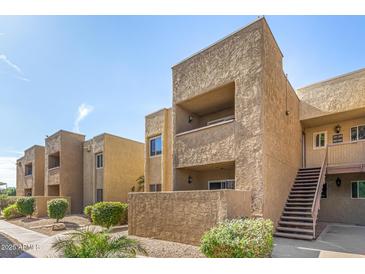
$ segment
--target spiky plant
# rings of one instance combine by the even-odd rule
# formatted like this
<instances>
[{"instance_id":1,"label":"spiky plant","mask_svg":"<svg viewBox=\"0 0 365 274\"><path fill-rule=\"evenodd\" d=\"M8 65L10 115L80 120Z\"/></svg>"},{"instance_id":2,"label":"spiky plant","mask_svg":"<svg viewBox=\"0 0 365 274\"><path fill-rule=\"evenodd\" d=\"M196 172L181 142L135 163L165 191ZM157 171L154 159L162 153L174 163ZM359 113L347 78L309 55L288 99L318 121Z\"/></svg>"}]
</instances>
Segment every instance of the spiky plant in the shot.
<instances>
[{"instance_id":1,"label":"spiky plant","mask_svg":"<svg viewBox=\"0 0 365 274\"><path fill-rule=\"evenodd\" d=\"M145 179L143 175L139 177L138 177L136 181L138 186L138 192L143 192L144 190Z\"/></svg>"},{"instance_id":2,"label":"spiky plant","mask_svg":"<svg viewBox=\"0 0 365 274\"><path fill-rule=\"evenodd\" d=\"M136 240L130 239L125 236L117 236L113 237L104 231L97 231L87 228L87 229L75 231L62 236L52 246L57 252L61 252L65 258L131 258L136 257L137 254L146 255L148 254Z\"/></svg>"}]
</instances>

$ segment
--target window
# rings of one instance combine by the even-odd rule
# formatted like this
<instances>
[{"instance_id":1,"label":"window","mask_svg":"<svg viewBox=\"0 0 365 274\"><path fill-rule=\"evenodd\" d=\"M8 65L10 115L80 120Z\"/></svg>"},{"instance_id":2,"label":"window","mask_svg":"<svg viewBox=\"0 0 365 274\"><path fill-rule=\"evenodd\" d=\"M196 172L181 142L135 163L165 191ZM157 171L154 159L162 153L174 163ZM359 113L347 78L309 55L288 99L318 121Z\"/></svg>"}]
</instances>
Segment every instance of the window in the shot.
<instances>
[{"instance_id":1,"label":"window","mask_svg":"<svg viewBox=\"0 0 365 274\"><path fill-rule=\"evenodd\" d=\"M209 190L226 189L235 189L235 181L233 180L216 180L212 181L208 181L208 188Z\"/></svg>"},{"instance_id":2,"label":"window","mask_svg":"<svg viewBox=\"0 0 365 274\"><path fill-rule=\"evenodd\" d=\"M315 149L324 148L326 145L326 134L327 136L326 132L318 132L313 134L313 148Z\"/></svg>"},{"instance_id":3,"label":"window","mask_svg":"<svg viewBox=\"0 0 365 274\"><path fill-rule=\"evenodd\" d=\"M96 192L96 202L102 202L103 200L103 189L97 189Z\"/></svg>"},{"instance_id":4,"label":"window","mask_svg":"<svg viewBox=\"0 0 365 274\"><path fill-rule=\"evenodd\" d=\"M351 130L351 140L352 142L360 140L365 140L365 125L359 125L361 126L352 127Z\"/></svg>"},{"instance_id":5,"label":"window","mask_svg":"<svg viewBox=\"0 0 365 274\"><path fill-rule=\"evenodd\" d=\"M150 192L160 192L161 190L161 184L150 184L149 189L150 187Z\"/></svg>"},{"instance_id":6,"label":"window","mask_svg":"<svg viewBox=\"0 0 365 274\"><path fill-rule=\"evenodd\" d=\"M25 167L25 176L29 176L32 175L32 163L28 163L30 164L26 164Z\"/></svg>"},{"instance_id":7,"label":"window","mask_svg":"<svg viewBox=\"0 0 365 274\"><path fill-rule=\"evenodd\" d=\"M96 168L103 168L103 154L101 153L97 154L96 155Z\"/></svg>"},{"instance_id":8,"label":"window","mask_svg":"<svg viewBox=\"0 0 365 274\"><path fill-rule=\"evenodd\" d=\"M48 167L49 169L56 168L60 166L60 153L58 152L55 153L48 156Z\"/></svg>"},{"instance_id":9,"label":"window","mask_svg":"<svg viewBox=\"0 0 365 274\"><path fill-rule=\"evenodd\" d=\"M365 198L365 181L356 181L352 182L352 198L357 199Z\"/></svg>"},{"instance_id":10,"label":"window","mask_svg":"<svg viewBox=\"0 0 365 274\"><path fill-rule=\"evenodd\" d=\"M162 152L162 148L161 135L150 139L150 157L160 155Z\"/></svg>"},{"instance_id":11,"label":"window","mask_svg":"<svg viewBox=\"0 0 365 274\"><path fill-rule=\"evenodd\" d=\"M327 193L328 189L327 184L326 182L323 186L321 194L321 198L327 198L327 197L328 191Z\"/></svg>"}]
</instances>

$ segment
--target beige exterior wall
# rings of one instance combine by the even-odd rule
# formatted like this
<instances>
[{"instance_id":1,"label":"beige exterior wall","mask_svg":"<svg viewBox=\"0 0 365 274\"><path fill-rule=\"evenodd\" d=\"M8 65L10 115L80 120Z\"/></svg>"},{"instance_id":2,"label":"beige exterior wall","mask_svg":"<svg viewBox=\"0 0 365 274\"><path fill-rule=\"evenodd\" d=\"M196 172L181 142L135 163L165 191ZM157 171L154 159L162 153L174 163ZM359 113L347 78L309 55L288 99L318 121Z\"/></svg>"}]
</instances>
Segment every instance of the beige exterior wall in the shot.
<instances>
[{"instance_id":1,"label":"beige exterior wall","mask_svg":"<svg viewBox=\"0 0 365 274\"><path fill-rule=\"evenodd\" d=\"M263 171L263 179L264 185L256 191L256 195L263 196L263 217L272 219L276 224L279 219L298 170L302 164L302 155L301 151L302 133L301 125L299 119L299 100L295 92L285 77L282 67L282 55L274 39L268 26L264 23L264 72L263 77L264 81L263 106L263 158L262 163Z\"/></svg>"},{"instance_id":2,"label":"beige exterior wall","mask_svg":"<svg viewBox=\"0 0 365 274\"><path fill-rule=\"evenodd\" d=\"M326 175L326 182L328 186L327 194L327 198L321 200L319 215L319 220L325 222L330 222L352 224L365 225L365 199L353 199L351 196L351 181L365 180L365 173L354 173L350 174ZM341 180L341 185L338 187L335 183L338 176Z\"/></svg>"},{"instance_id":3,"label":"beige exterior wall","mask_svg":"<svg viewBox=\"0 0 365 274\"><path fill-rule=\"evenodd\" d=\"M26 194L25 190L26 188L28 192L31 188L31 196L39 196L44 195L44 163L45 147L36 145L26 150L23 157L17 160L17 164L16 187L18 196L23 196ZM32 164L32 175L25 176L25 165L29 165L27 164Z\"/></svg>"},{"instance_id":4,"label":"beige exterior wall","mask_svg":"<svg viewBox=\"0 0 365 274\"><path fill-rule=\"evenodd\" d=\"M204 232L208 230L219 222L228 219L250 216L250 192L227 190L220 190L218 191L182 191L155 193L129 193L129 200L128 214L129 218L128 229L130 235L135 235L185 243L189 244L198 245Z\"/></svg>"},{"instance_id":5,"label":"beige exterior wall","mask_svg":"<svg viewBox=\"0 0 365 274\"><path fill-rule=\"evenodd\" d=\"M341 76L325 81L302 88L297 91L298 95L302 101L301 102L301 114L300 116L302 120L334 113L344 112L349 110L361 108L365 108L365 69L361 69L361 70Z\"/></svg>"},{"instance_id":6,"label":"beige exterior wall","mask_svg":"<svg viewBox=\"0 0 365 274\"><path fill-rule=\"evenodd\" d=\"M172 147L173 143L172 134L172 109L163 109L146 116L145 121L145 147L144 158L145 164L144 168L145 180L145 191L149 191L150 184L161 184L161 191L172 191ZM157 156L150 157L150 139L160 135L162 136L162 154Z\"/></svg>"},{"instance_id":7,"label":"beige exterior wall","mask_svg":"<svg viewBox=\"0 0 365 274\"><path fill-rule=\"evenodd\" d=\"M345 143L351 142L351 138L350 131L351 127L365 124L365 115L363 118L341 121L334 123L308 128L305 129L306 165L308 167L316 167L321 166L324 158L325 152L325 148L318 149L314 148L314 134L320 132L327 132L327 144L333 144L333 135L336 135L335 129L336 125L340 125L341 129L340 134L343 134L343 145L335 146L339 148L331 147L329 149L328 160L330 164L344 164L357 163L361 162L360 158L364 160L363 162L365 163L365 157L362 153L362 149L356 144L346 145ZM363 141L358 142L361 146Z\"/></svg>"},{"instance_id":8,"label":"beige exterior wall","mask_svg":"<svg viewBox=\"0 0 365 274\"><path fill-rule=\"evenodd\" d=\"M116 201L127 202L128 198L128 192L131 192L133 185L137 190L137 178L143 175L144 169L144 144L139 142L115 136L108 134L104 134L104 201Z\"/></svg>"},{"instance_id":9,"label":"beige exterior wall","mask_svg":"<svg viewBox=\"0 0 365 274\"><path fill-rule=\"evenodd\" d=\"M86 136L61 130L46 139L45 154L45 195L50 196L57 195L56 190L58 188L58 196L70 196L72 203L71 213L81 213L83 208L83 145L85 137ZM57 168L49 169L49 155L57 152L60 152L60 166Z\"/></svg>"}]
</instances>

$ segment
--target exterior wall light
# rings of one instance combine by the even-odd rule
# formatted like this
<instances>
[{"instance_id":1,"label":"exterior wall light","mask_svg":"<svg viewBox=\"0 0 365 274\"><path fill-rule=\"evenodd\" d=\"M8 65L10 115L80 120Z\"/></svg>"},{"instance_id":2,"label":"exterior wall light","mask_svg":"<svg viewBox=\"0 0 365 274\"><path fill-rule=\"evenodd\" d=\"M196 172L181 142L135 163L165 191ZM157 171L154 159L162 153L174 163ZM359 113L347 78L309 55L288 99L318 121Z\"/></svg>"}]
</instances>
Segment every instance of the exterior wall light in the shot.
<instances>
[{"instance_id":1,"label":"exterior wall light","mask_svg":"<svg viewBox=\"0 0 365 274\"><path fill-rule=\"evenodd\" d=\"M193 120L193 118L190 114L188 118L188 123L191 123Z\"/></svg>"},{"instance_id":2,"label":"exterior wall light","mask_svg":"<svg viewBox=\"0 0 365 274\"><path fill-rule=\"evenodd\" d=\"M192 176L189 175L188 179L188 183L191 184L192 182Z\"/></svg>"},{"instance_id":3,"label":"exterior wall light","mask_svg":"<svg viewBox=\"0 0 365 274\"><path fill-rule=\"evenodd\" d=\"M338 133L341 131L341 126L339 124L335 126L335 132Z\"/></svg>"},{"instance_id":4,"label":"exterior wall light","mask_svg":"<svg viewBox=\"0 0 365 274\"><path fill-rule=\"evenodd\" d=\"M339 188L341 185L341 180L338 176L336 180L336 184Z\"/></svg>"}]
</instances>

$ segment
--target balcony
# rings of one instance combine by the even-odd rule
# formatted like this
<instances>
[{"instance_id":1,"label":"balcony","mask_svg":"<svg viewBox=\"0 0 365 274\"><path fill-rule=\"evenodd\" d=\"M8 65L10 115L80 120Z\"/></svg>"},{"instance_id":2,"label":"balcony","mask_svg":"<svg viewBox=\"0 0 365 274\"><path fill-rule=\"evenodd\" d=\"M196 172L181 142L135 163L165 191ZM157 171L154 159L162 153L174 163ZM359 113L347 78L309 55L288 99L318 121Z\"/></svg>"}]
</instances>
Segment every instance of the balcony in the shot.
<instances>
[{"instance_id":1,"label":"balcony","mask_svg":"<svg viewBox=\"0 0 365 274\"><path fill-rule=\"evenodd\" d=\"M358 141L356 142L352 142L337 144L329 144L327 153L328 161L327 174L350 173L361 172L365 172L365 141Z\"/></svg>"},{"instance_id":2,"label":"balcony","mask_svg":"<svg viewBox=\"0 0 365 274\"><path fill-rule=\"evenodd\" d=\"M175 146L175 168L189 167L224 162L234 161L234 120L224 121L188 131L176 134L174 148Z\"/></svg>"},{"instance_id":3,"label":"balcony","mask_svg":"<svg viewBox=\"0 0 365 274\"><path fill-rule=\"evenodd\" d=\"M58 185L60 182L60 168L58 167L54 167L56 168L49 169L48 172L48 185Z\"/></svg>"}]
</instances>

